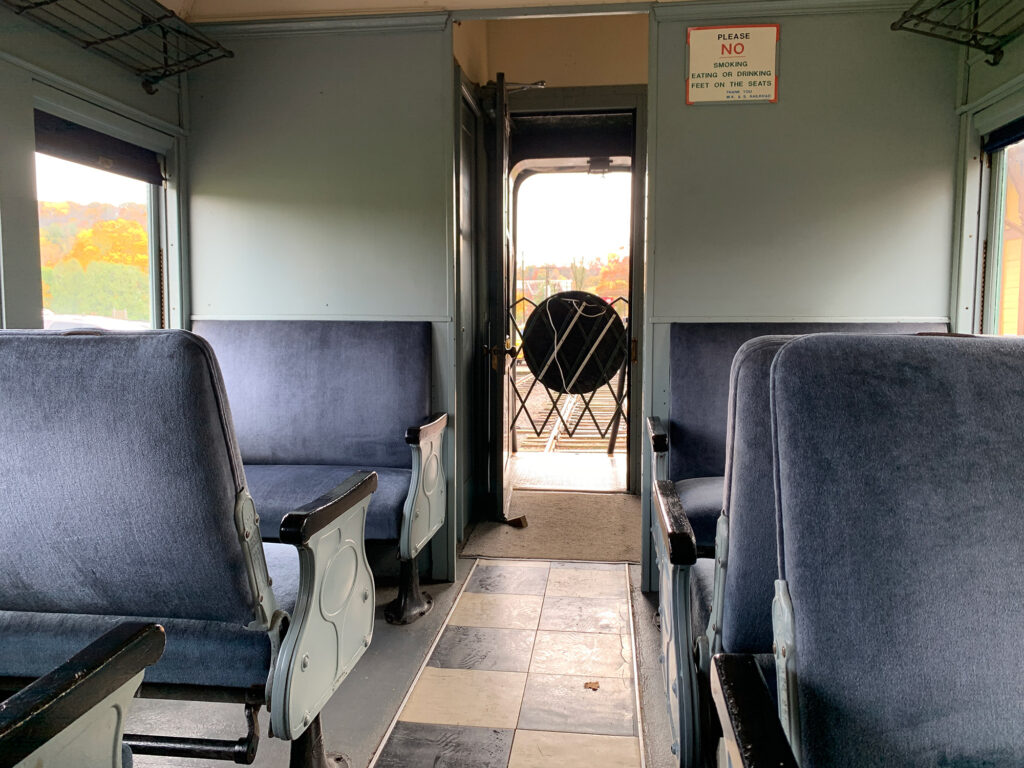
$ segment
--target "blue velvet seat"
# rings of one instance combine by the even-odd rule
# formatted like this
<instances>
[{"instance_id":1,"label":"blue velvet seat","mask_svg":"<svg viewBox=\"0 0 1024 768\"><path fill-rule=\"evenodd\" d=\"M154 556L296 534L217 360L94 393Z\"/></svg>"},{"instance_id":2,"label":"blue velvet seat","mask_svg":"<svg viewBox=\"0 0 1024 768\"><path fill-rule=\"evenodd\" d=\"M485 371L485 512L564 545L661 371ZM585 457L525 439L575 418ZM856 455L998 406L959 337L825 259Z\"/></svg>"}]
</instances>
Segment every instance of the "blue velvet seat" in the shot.
<instances>
[{"instance_id":1,"label":"blue velvet seat","mask_svg":"<svg viewBox=\"0 0 1024 768\"><path fill-rule=\"evenodd\" d=\"M271 645L268 633L252 632L239 623L153 616L113 615L0 610L0 677L40 676L48 670L55 659L64 659L114 627L127 621L145 621L164 624L168 639L165 654L146 674L147 683L169 683L241 689L265 685L271 658ZM297 596L299 566L295 548L284 544L266 543L264 549L278 609L293 615Z\"/></svg>"},{"instance_id":2,"label":"blue velvet seat","mask_svg":"<svg viewBox=\"0 0 1024 768\"><path fill-rule=\"evenodd\" d=\"M679 677L670 684L670 713L678 732L677 740L710 758L717 741L717 722L711 713L709 679L711 654L725 650L759 654L761 664L771 670L772 633L770 608L775 576L775 501L769 397L769 376L774 355L792 336L764 336L745 342L734 355L729 375L724 496L718 500L723 512L715 524L718 530L714 559L697 559L690 567L674 566L689 583L689 627L682 626L678 616L672 619L677 642L666 643L666 655L672 655ZM686 498L680 494L683 510L687 509Z\"/></svg>"},{"instance_id":3,"label":"blue velvet seat","mask_svg":"<svg viewBox=\"0 0 1024 768\"><path fill-rule=\"evenodd\" d=\"M721 512L726 456L726 434L730 368L734 355L745 342L756 337L770 335L794 335L825 332L912 333L947 331L946 325L939 323L886 323L738 322L734 323L672 323L669 335L669 359L670 383L667 419L653 430L658 435L653 444L656 480L669 480L676 484L701 557L712 557L717 519Z\"/></svg>"},{"instance_id":4,"label":"blue velvet seat","mask_svg":"<svg viewBox=\"0 0 1024 768\"><path fill-rule=\"evenodd\" d=\"M732 451L730 378L736 353L749 341L761 336L806 334L826 331L888 333L944 332L947 326L937 323L674 323L669 330L669 361L670 383L667 420L652 416L648 421L654 472L652 492L652 539L657 572L670 719L673 725L672 744L681 766L694 766L703 758L700 736L708 709L699 692L707 688L693 664L694 652L701 654L701 675L708 674L709 650L717 635L735 633L736 647L761 648L759 656L765 662L767 602L748 622L747 607L755 603L753 596L729 602L739 612L734 616L725 615L722 605L714 618L711 596L725 594L711 561L701 564L696 559L715 557L718 525L736 478L747 477L749 471L732 472L727 484L725 474ZM750 543L761 552L749 575L760 572L758 594L770 583L762 556L772 540L764 535L764 526L772 527L755 514ZM751 478L749 497L771 505L771 490L765 491L764 469L771 461L764 443L759 456L749 469L760 475ZM761 388L759 411L762 422L767 413L767 388ZM702 649L693 647L712 625L716 625Z\"/></svg>"},{"instance_id":5,"label":"blue velvet seat","mask_svg":"<svg viewBox=\"0 0 1024 768\"><path fill-rule=\"evenodd\" d=\"M268 540L276 538L281 520L286 513L321 495L337 485L353 473L366 468L358 465L273 465L251 464L245 468L248 485L260 515L261 532ZM372 498L368 512L366 535L368 539L397 539L401 532L401 515L394 512L402 509L409 491L412 470L401 468L377 468L378 487Z\"/></svg>"},{"instance_id":6,"label":"blue velvet seat","mask_svg":"<svg viewBox=\"0 0 1024 768\"><path fill-rule=\"evenodd\" d=\"M0 331L0 389L6 403L0 414L0 521L6 534L0 545L0 678L18 679L40 675L125 619L153 621L166 628L166 652L149 671L146 683L269 708L273 733L284 739L304 738L317 712L365 649L373 630L373 583L363 551L365 515L376 479L372 472L353 476L285 516L280 531L284 543L263 545L232 427L232 420L216 360L206 341L183 331L129 333ZM319 643L312 676L294 677L303 650L309 642ZM323 584L348 587L326 597ZM312 600L331 609L309 611Z\"/></svg>"},{"instance_id":7,"label":"blue velvet seat","mask_svg":"<svg viewBox=\"0 0 1024 768\"><path fill-rule=\"evenodd\" d=\"M1024 341L1017 339L822 335L793 340L777 354L771 379L778 514L778 578L773 616L781 723L795 754L786 756L771 731L743 743L739 736L750 722L767 722L762 712L747 711L758 697L746 683L740 655L715 657L719 710L731 750L773 765L848 766L1024 765L1024 650L1019 633L1024 623L1024 505Z\"/></svg>"},{"instance_id":8,"label":"blue velvet seat","mask_svg":"<svg viewBox=\"0 0 1024 768\"><path fill-rule=\"evenodd\" d=\"M388 611L388 619L407 624L429 609L429 599L412 582L419 572L410 564L445 520L445 475L440 452L446 417L430 417L432 369L431 323L425 322L255 321L196 321L193 330L209 341L218 356L231 405L243 463L264 537L275 539L282 515L332 487L355 470L373 470L378 476L378 489L370 504L366 533L370 539L398 540L404 578L400 598ZM430 439L419 428L431 424Z\"/></svg>"}]
</instances>

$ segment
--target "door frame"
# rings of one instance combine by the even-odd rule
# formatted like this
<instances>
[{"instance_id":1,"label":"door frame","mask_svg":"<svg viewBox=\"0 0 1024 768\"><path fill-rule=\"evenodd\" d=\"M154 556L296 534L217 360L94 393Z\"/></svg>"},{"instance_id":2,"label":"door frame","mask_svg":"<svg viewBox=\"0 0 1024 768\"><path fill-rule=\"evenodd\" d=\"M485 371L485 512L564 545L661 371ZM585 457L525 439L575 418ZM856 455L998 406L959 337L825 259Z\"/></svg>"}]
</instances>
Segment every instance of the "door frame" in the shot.
<instances>
[{"instance_id":1,"label":"door frame","mask_svg":"<svg viewBox=\"0 0 1024 768\"><path fill-rule=\"evenodd\" d=\"M480 302L480 297L485 295L485 221L487 168L484 141L484 116L479 89L456 63L455 72L456 139L455 144L455 247L454 308L457 394L454 437L457 445L456 460L459 467L459 484L455 491L459 513L456 522L455 537L458 542L464 541L472 509L485 501L487 466L481 459L474 415L486 402L485 384L482 379L483 347L487 344L482 329L485 309ZM463 160L461 136L464 109L472 115L474 126L473 162L475 169L470 192L473 233L471 250L465 253L460 235L462 216L461 176L460 171ZM471 274L472 295L466 298L460 288L466 273ZM469 333L468 350L463 337Z\"/></svg>"},{"instance_id":2,"label":"door frame","mask_svg":"<svg viewBox=\"0 0 1024 768\"><path fill-rule=\"evenodd\" d=\"M629 451L627 469L628 493L640 493L642 442L642 390L644 313L644 267L646 260L647 97L647 85L598 86L528 89L511 93L509 97L509 116L539 112L558 113L579 113L607 111L631 111L634 115L634 139L631 200L630 329L630 354L629 409L627 422Z\"/></svg>"}]
</instances>

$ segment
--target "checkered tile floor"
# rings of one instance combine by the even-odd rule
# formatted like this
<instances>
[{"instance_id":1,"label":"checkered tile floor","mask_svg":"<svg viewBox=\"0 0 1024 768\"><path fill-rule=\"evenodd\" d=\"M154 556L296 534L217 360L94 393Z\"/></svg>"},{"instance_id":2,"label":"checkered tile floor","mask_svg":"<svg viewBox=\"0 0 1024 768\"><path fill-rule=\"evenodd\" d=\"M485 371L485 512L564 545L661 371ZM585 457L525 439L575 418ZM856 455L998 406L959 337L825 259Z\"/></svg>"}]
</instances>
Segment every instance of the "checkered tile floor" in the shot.
<instances>
[{"instance_id":1,"label":"checkered tile floor","mask_svg":"<svg viewBox=\"0 0 1024 768\"><path fill-rule=\"evenodd\" d=\"M627 570L624 564L502 560L478 560L463 592L373 765L380 768L567 768L599 765L608 768L638 768L642 767Z\"/></svg>"}]
</instances>

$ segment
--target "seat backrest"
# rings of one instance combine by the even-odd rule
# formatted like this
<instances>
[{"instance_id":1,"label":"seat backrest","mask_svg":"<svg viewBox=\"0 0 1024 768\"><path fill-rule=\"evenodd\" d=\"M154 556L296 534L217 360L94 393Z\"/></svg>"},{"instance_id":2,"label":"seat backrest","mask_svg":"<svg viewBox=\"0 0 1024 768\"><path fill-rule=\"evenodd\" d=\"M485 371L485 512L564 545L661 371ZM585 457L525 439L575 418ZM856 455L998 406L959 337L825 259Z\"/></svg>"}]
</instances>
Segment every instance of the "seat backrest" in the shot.
<instances>
[{"instance_id":1,"label":"seat backrest","mask_svg":"<svg viewBox=\"0 0 1024 768\"><path fill-rule=\"evenodd\" d=\"M802 766L1024 765L1024 642L1024 567L1024 341L1013 339L823 335L795 339L776 354L771 383L776 455L780 572L788 584L795 634L796 694Z\"/></svg>"},{"instance_id":2,"label":"seat backrest","mask_svg":"<svg viewBox=\"0 0 1024 768\"><path fill-rule=\"evenodd\" d=\"M775 496L769 387L771 366L777 351L794 336L764 336L745 342L735 354L730 373L723 513L728 520L728 549L723 594L714 596L721 604L721 622L722 650L731 653L770 653L772 641L771 603L777 571L775 528Z\"/></svg>"},{"instance_id":3,"label":"seat backrest","mask_svg":"<svg viewBox=\"0 0 1024 768\"><path fill-rule=\"evenodd\" d=\"M425 322L268 321L196 321L192 329L210 342L219 360L232 406L236 432L245 464L330 464L369 467L411 467L411 452L404 439L406 428L424 423L430 415L431 383L431 324Z\"/></svg>"},{"instance_id":4,"label":"seat backrest","mask_svg":"<svg viewBox=\"0 0 1024 768\"><path fill-rule=\"evenodd\" d=\"M245 482L232 434L230 415L213 353L204 341L181 330L132 333L1 331L0 338L0 520L4 533L0 548L0 610L216 620L247 623L255 617L252 592L234 517L236 495Z\"/></svg>"},{"instance_id":5,"label":"seat backrest","mask_svg":"<svg viewBox=\"0 0 1024 768\"><path fill-rule=\"evenodd\" d=\"M724 474L729 373L734 355L743 343L755 337L769 335L794 335L827 332L904 333L909 334L926 331L943 332L948 329L944 323L818 323L802 322L782 323L770 322L762 323L740 322L736 323L673 323L670 330L670 396L668 429L670 442L669 477L675 481L696 477L720 476Z\"/></svg>"}]
</instances>

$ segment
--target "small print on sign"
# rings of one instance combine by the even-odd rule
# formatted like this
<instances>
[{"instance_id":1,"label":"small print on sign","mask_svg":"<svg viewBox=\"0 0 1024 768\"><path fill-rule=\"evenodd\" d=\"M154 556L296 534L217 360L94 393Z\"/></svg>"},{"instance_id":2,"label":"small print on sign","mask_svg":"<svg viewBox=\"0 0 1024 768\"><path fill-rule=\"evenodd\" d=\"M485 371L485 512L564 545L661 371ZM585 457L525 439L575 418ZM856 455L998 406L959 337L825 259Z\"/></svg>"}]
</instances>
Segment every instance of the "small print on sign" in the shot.
<instances>
[{"instance_id":1,"label":"small print on sign","mask_svg":"<svg viewBox=\"0 0 1024 768\"><path fill-rule=\"evenodd\" d=\"M777 65L777 45L779 38L779 25L700 27L687 28L688 59L687 88L686 104L717 102L776 102L778 90Z\"/></svg>"}]
</instances>

